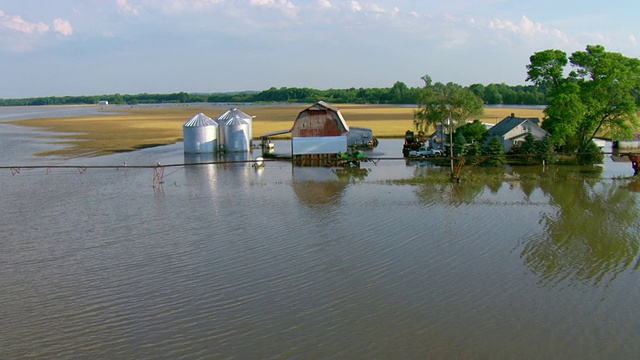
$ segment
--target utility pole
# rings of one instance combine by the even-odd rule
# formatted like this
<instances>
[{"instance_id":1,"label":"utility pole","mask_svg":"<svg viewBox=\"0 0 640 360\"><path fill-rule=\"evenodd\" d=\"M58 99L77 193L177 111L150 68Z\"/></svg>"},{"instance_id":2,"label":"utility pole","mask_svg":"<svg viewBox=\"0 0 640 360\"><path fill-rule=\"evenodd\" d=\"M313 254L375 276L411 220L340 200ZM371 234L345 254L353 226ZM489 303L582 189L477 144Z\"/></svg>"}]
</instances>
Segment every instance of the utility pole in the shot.
<instances>
[{"instance_id":1,"label":"utility pole","mask_svg":"<svg viewBox=\"0 0 640 360\"><path fill-rule=\"evenodd\" d=\"M450 137L450 154L451 174L452 179L454 176L454 166L453 147L453 140L452 136L453 128L453 124L451 114L451 110L449 110L449 123Z\"/></svg>"}]
</instances>

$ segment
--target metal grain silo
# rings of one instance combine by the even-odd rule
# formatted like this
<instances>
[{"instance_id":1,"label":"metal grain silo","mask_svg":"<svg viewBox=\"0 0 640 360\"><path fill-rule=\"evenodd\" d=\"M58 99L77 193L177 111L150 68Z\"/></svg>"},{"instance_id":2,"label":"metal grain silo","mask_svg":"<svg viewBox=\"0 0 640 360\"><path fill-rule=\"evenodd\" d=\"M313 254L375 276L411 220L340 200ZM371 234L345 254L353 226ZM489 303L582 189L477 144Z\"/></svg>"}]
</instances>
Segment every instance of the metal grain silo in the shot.
<instances>
[{"instance_id":1,"label":"metal grain silo","mask_svg":"<svg viewBox=\"0 0 640 360\"><path fill-rule=\"evenodd\" d=\"M252 126L253 116L249 115L242 111L236 108L232 108L219 115L216 119L216 121L220 127L220 132L222 132L222 127L228 122L233 119L239 119L244 121L249 124L249 143L251 147L253 138L252 131ZM225 148L223 136L221 134L219 144L221 148Z\"/></svg>"},{"instance_id":2,"label":"metal grain silo","mask_svg":"<svg viewBox=\"0 0 640 360\"><path fill-rule=\"evenodd\" d=\"M183 125L183 133L184 153L212 153L218 150L218 124L212 119L202 113L199 113L195 115Z\"/></svg>"},{"instance_id":3,"label":"metal grain silo","mask_svg":"<svg viewBox=\"0 0 640 360\"><path fill-rule=\"evenodd\" d=\"M233 152L250 151L250 124L243 120L238 118L232 118L225 123L224 125L220 127L223 140L223 149L227 152Z\"/></svg>"}]
</instances>

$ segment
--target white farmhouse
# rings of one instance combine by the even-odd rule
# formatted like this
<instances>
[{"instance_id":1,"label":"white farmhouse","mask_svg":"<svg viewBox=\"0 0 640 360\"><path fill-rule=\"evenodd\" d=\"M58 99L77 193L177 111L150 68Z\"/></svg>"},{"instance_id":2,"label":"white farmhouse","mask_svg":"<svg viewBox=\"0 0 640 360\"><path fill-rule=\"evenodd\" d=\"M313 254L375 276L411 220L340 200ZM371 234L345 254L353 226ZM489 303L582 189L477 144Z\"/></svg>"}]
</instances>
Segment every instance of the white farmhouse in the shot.
<instances>
[{"instance_id":1,"label":"white farmhouse","mask_svg":"<svg viewBox=\"0 0 640 360\"><path fill-rule=\"evenodd\" d=\"M499 137L503 145L505 152L511 150L514 146L518 146L525 142L526 133L531 133L536 140L542 140L549 134L538 125L540 121L539 118L523 118L515 117L513 113L511 115L502 120L494 126L489 129L487 133L487 141L490 141L494 137Z\"/></svg>"}]
</instances>

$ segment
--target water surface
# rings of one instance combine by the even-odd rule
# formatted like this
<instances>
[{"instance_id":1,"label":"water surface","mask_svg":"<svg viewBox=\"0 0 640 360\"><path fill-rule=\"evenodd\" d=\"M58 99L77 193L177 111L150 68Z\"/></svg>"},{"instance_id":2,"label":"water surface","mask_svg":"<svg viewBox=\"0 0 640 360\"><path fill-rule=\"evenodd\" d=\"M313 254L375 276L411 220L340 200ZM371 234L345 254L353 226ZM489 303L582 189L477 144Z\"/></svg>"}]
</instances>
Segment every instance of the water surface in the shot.
<instances>
[{"instance_id":1,"label":"water surface","mask_svg":"<svg viewBox=\"0 0 640 360\"><path fill-rule=\"evenodd\" d=\"M210 161L208 157L185 157L179 144L95 158L63 160L32 157L41 145L30 141L30 134L2 126L1 165L22 163L78 165L67 169L0 170L0 187L2 235L0 242L0 347L7 358L330 358L341 359L366 358L635 358L640 348L638 265L640 236L638 183L623 178L632 175L631 165L608 162L597 172L568 168L507 168L508 180L484 184L438 184L396 185L392 180L424 176L442 170L426 163L406 163L400 159L363 164L364 171L347 173L328 168L300 168L283 161L266 162L264 168L255 169L250 163L166 167L162 186L153 188L154 169L130 166ZM384 140L369 156L398 157L401 153L401 140ZM124 165L129 167L83 170L82 165ZM233 159L252 159L260 154L235 155ZM286 152L286 143L276 143L276 150Z\"/></svg>"}]
</instances>

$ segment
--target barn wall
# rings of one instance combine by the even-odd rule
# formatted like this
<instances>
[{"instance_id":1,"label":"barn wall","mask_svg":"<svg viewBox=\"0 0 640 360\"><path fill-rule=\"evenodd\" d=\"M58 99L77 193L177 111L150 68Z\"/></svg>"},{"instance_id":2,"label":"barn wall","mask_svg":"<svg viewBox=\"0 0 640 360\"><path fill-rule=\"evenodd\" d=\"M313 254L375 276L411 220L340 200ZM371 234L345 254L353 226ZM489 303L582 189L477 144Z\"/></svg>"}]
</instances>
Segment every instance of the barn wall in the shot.
<instances>
[{"instance_id":1,"label":"barn wall","mask_svg":"<svg viewBox=\"0 0 640 360\"><path fill-rule=\"evenodd\" d=\"M334 136L341 136L345 131L342 127L341 123L336 113L332 111L318 110L305 110L299 114L292 128L292 137L311 137Z\"/></svg>"},{"instance_id":2,"label":"barn wall","mask_svg":"<svg viewBox=\"0 0 640 360\"><path fill-rule=\"evenodd\" d=\"M317 154L335 154L339 152L345 152L347 149L347 136L331 136L327 137L292 137L292 155Z\"/></svg>"}]
</instances>

